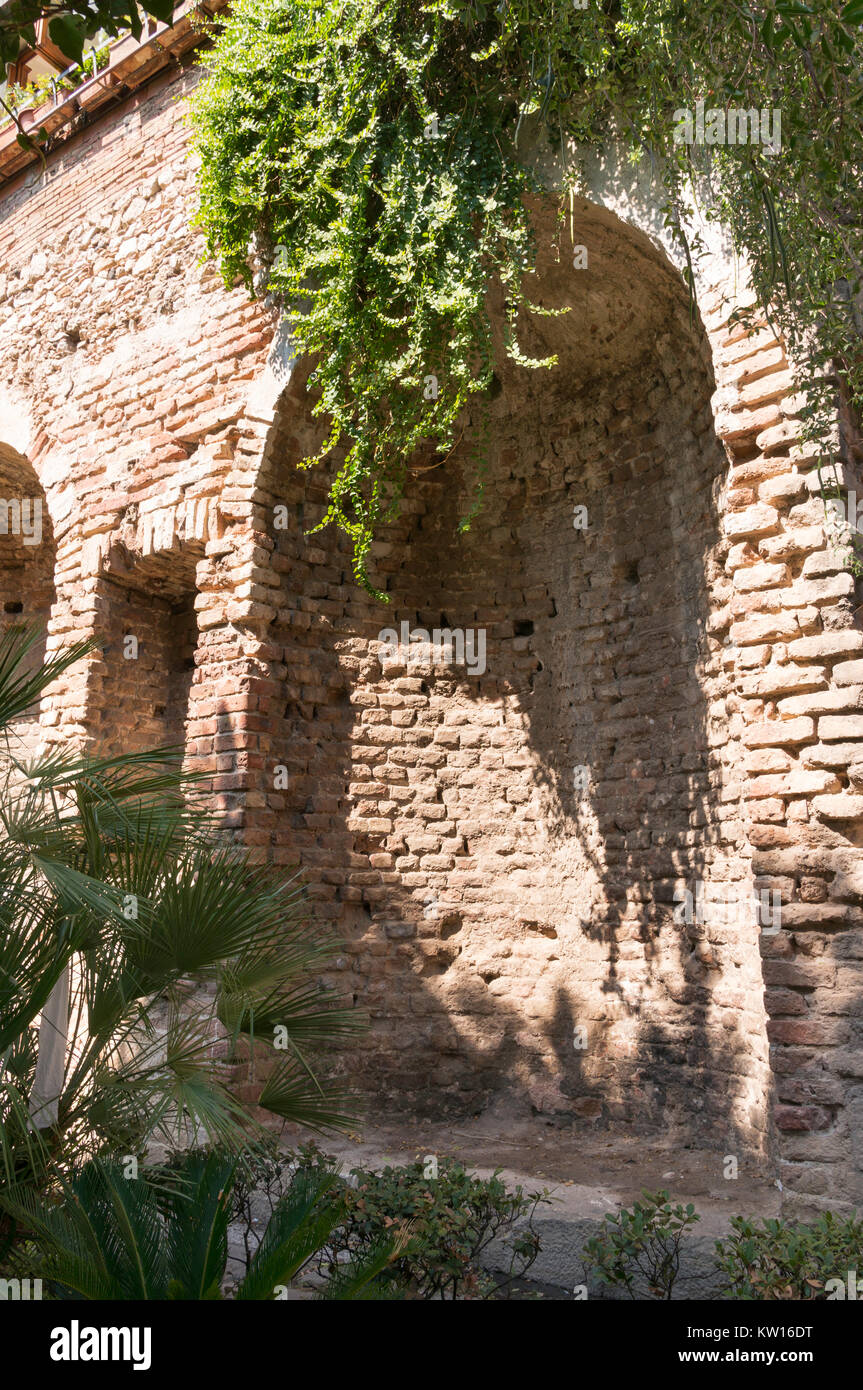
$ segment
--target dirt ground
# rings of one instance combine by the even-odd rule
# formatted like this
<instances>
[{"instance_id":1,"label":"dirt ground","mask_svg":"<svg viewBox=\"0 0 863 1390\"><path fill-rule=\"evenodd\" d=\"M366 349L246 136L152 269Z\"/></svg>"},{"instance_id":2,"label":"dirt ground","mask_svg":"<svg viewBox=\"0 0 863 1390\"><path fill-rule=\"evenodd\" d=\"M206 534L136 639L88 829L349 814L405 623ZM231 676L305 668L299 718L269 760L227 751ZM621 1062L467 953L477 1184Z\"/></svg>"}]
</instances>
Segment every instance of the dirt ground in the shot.
<instances>
[{"instance_id":1,"label":"dirt ground","mask_svg":"<svg viewBox=\"0 0 863 1390\"><path fill-rule=\"evenodd\" d=\"M702 1215L702 1232L715 1223L723 1226L733 1214L768 1216L778 1214L781 1193L773 1170L747 1171L745 1160L740 1163L738 1177L732 1181L723 1176L725 1154L687 1146L670 1138L637 1136L624 1131L587 1133L561 1128L544 1116L516 1118L504 1111L489 1111L473 1119L435 1124L422 1120L387 1125L370 1123L350 1135L322 1140L321 1147L339 1157L345 1171L354 1166L373 1167L409 1162L419 1155L452 1156L483 1175L499 1167L509 1181L552 1191L557 1210L570 1216L598 1217L620 1204L628 1205L645 1190L667 1189L673 1201L693 1201Z\"/></svg>"}]
</instances>

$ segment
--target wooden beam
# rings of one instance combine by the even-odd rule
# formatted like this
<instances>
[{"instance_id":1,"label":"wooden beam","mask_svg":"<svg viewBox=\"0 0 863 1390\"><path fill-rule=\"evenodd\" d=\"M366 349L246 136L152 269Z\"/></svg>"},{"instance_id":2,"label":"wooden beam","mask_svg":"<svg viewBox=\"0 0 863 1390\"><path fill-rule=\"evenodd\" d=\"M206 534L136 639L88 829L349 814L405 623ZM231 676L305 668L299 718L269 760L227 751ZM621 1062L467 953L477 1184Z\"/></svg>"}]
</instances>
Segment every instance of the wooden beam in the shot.
<instances>
[{"instance_id":1,"label":"wooden beam","mask_svg":"<svg viewBox=\"0 0 863 1390\"><path fill-rule=\"evenodd\" d=\"M36 22L36 38L35 49L49 64L61 72L71 65L71 61L50 38L48 24L48 19L44 18Z\"/></svg>"}]
</instances>

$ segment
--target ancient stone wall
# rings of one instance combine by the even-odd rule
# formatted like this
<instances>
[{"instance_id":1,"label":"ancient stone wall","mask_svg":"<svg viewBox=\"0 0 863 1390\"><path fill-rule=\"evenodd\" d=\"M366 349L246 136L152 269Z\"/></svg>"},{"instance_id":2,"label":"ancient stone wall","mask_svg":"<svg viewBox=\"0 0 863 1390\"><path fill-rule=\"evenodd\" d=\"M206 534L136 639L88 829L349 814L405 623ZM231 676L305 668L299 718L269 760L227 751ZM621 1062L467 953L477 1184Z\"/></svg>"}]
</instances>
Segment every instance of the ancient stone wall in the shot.
<instances>
[{"instance_id":1,"label":"ancient stone wall","mask_svg":"<svg viewBox=\"0 0 863 1390\"><path fill-rule=\"evenodd\" d=\"M744 276L722 253L705 265L695 319L680 276L635 215L585 202L576 211L588 269L575 271L559 253L544 202L535 206L542 254L534 297L572 306L565 318L536 320L525 347L561 356L553 373L499 367L481 511L467 535L456 534L473 486L466 443L447 460L417 459L399 522L374 547L375 578L393 597L384 607L354 586L345 544L330 531L308 534L323 512L326 477L295 468L320 436L299 367L271 309L221 285L188 224L195 193L181 102L196 82L194 71L160 77L0 190L0 350L8 384L0 399L3 487L42 489L49 521L39 548L0 534L3 616L50 614L48 649L90 633L101 647L43 701L42 740L75 739L103 749L182 741L188 760L206 769L227 830L276 864L303 866L317 919L345 942L331 983L370 1014L370 1030L341 1064L362 1084L372 1110L460 1114L502 1100L576 1126L664 1128L725 1152L762 1158L777 1136L784 1184L797 1202L841 1206L863 1201L863 795L863 661L853 579L829 541L783 350L764 325L751 336L730 321ZM752 889L780 897L781 923L755 917ZM859 462L847 422L837 422L847 484ZM421 630L454 632L452 649L421 651ZM398 651L386 634L403 628L415 641Z\"/></svg>"}]
</instances>

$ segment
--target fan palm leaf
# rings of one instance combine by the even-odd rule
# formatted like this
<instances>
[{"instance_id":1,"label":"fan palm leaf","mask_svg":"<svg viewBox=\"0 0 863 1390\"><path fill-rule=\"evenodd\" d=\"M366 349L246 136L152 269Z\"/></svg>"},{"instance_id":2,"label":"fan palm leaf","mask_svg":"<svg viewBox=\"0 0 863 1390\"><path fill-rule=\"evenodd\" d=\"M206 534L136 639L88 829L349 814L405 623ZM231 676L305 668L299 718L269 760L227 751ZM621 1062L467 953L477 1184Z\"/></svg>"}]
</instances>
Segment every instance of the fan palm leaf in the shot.
<instances>
[{"instance_id":1,"label":"fan palm leaf","mask_svg":"<svg viewBox=\"0 0 863 1390\"><path fill-rule=\"evenodd\" d=\"M302 886L219 841L212 812L196 800L196 778L181 769L177 749L103 757L54 747L26 760L16 760L10 736L8 756L0 762L0 1199L19 1196L28 1184L46 1184L49 1164L72 1165L107 1152L141 1153L149 1139L186 1143L208 1137L235 1154L255 1134L255 1124L228 1088L229 1063L243 1035L273 1063L263 1091L276 1115L319 1129L345 1126L351 1113L336 1090L319 1082L307 1052L357 1029L357 1014L334 1006L313 978L328 965L336 946L320 939L309 920ZM10 727L66 669L89 654L89 644L79 643L32 670L27 665L37 634L14 628L0 638L0 730ZM48 1009L61 1012L52 1036L67 1028L52 1091L32 1109L41 1029ZM278 1051L273 1033L280 1024L288 1032L288 1054ZM121 1207L115 1219L137 1220L134 1207Z\"/></svg>"},{"instance_id":2,"label":"fan palm leaf","mask_svg":"<svg viewBox=\"0 0 863 1390\"><path fill-rule=\"evenodd\" d=\"M8 1211L26 1228L40 1253L37 1268L60 1296L97 1300L208 1300L221 1298L228 1256L228 1235L237 1165L236 1158L217 1151L188 1152L166 1170L145 1170L141 1177L128 1175L117 1162L90 1161L70 1179L61 1180L57 1202L48 1206L29 1191L4 1200ZM274 1211L235 1295L241 1301L271 1301L319 1253L344 1213L337 1191L337 1172L298 1172ZM376 1248L361 1262L342 1270L326 1296L343 1300L367 1296L370 1284L401 1249L399 1239Z\"/></svg>"}]
</instances>

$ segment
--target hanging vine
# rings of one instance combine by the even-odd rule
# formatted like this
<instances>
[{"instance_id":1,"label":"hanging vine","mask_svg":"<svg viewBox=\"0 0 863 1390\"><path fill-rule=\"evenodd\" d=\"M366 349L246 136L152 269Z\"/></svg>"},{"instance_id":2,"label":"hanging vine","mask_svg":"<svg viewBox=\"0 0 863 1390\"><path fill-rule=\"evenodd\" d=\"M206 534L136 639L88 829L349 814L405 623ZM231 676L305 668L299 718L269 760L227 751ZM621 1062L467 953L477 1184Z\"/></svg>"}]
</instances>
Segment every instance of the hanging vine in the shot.
<instances>
[{"instance_id":1,"label":"hanging vine","mask_svg":"<svg viewBox=\"0 0 863 1390\"><path fill-rule=\"evenodd\" d=\"M835 1L613 0L502 0L496 6L445 0L238 0L215 38L209 72L192 103L194 139L201 158L199 223L227 282L253 284L251 249L263 250L270 264L268 290L283 304L299 349L314 358L315 411L329 422L321 450L304 464L327 462L341 449L322 526L333 522L351 537L357 580L371 590L368 565L371 542L398 509L409 459L424 444L448 455L487 395L493 375L492 336L485 297L495 275L507 289L506 351L526 368L554 368L555 359L531 360L518 348L519 317L544 311L526 301L523 285L536 256L524 195L539 188L521 153L527 124L544 129L563 157L562 213L581 179L575 149L622 142L633 165L651 157L664 186L666 224L683 243L697 188L701 210L726 226L751 267L755 291L797 363L807 435L828 453L838 376L855 407L862 399L861 308L863 129L863 0L837 8ZM700 102L714 111L780 112L767 138L736 144L681 138L683 112L695 113ZM481 491L483 429L475 426L466 436Z\"/></svg>"}]
</instances>

